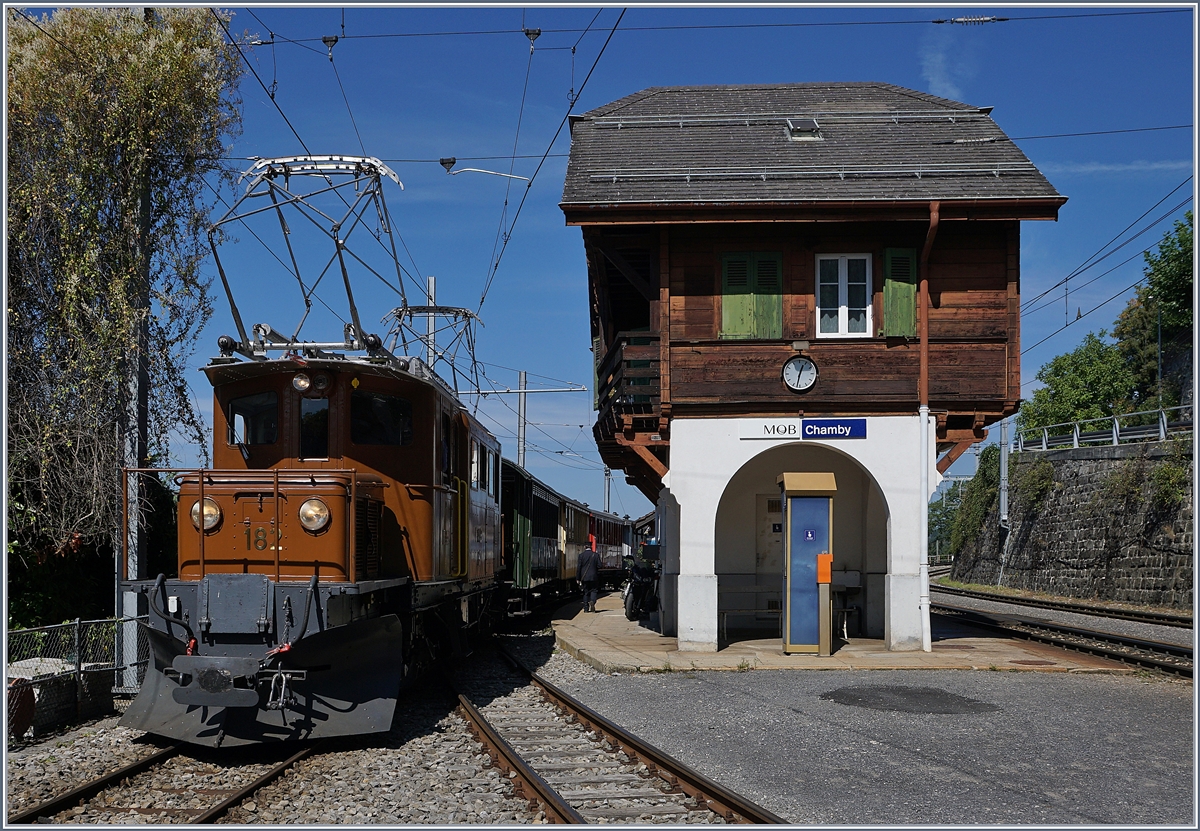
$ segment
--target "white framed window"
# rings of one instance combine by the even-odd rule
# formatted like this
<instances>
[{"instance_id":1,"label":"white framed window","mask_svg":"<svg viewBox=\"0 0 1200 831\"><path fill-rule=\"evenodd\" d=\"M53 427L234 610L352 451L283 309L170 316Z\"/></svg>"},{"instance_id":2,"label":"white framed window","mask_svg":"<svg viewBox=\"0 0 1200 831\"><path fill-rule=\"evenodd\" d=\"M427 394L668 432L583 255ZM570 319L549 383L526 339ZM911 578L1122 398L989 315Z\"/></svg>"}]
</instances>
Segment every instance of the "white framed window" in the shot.
<instances>
[{"instance_id":1,"label":"white framed window","mask_svg":"<svg viewBox=\"0 0 1200 831\"><path fill-rule=\"evenodd\" d=\"M819 254L816 259L816 337L870 337L872 330L872 258L870 254Z\"/></svg>"}]
</instances>

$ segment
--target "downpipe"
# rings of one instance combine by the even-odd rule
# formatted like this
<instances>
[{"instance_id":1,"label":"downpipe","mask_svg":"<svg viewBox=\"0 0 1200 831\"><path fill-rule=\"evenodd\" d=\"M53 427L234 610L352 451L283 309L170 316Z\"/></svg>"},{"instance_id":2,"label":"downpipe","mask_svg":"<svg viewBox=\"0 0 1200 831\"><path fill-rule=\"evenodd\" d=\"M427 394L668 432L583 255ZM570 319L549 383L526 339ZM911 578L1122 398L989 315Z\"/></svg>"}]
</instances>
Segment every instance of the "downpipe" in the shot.
<instances>
[{"instance_id":1,"label":"downpipe","mask_svg":"<svg viewBox=\"0 0 1200 831\"><path fill-rule=\"evenodd\" d=\"M920 495L922 508L919 519L920 551L919 577L920 591L919 605L921 613L922 639L922 651L931 652L931 636L928 529L929 463L929 433L928 429L929 407L923 403L919 409L920 441Z\"/></svg>"}]
</instances>

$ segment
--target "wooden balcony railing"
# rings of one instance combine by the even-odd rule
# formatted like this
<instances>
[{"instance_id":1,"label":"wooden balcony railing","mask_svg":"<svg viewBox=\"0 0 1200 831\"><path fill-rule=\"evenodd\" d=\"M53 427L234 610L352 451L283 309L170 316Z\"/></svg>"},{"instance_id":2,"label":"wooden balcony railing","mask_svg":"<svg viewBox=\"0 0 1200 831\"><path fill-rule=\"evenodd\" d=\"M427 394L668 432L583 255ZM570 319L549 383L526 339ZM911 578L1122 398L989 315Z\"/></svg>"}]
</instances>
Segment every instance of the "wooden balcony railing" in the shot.
<instances>
[{"instance_id":1,"label":"wooden balcony railing","mask_svg":"<svg viewBox=\"0 0 1200 831\"><path fill-rule=\"evenodd\" d=\"M657 334L641 332L620 332L601 363L597 375L597 422L602 425L621 420L620 416L631 415L637 418L657 418L660 408L660 383L659 338Z\"/></svg>"}]
</instances>

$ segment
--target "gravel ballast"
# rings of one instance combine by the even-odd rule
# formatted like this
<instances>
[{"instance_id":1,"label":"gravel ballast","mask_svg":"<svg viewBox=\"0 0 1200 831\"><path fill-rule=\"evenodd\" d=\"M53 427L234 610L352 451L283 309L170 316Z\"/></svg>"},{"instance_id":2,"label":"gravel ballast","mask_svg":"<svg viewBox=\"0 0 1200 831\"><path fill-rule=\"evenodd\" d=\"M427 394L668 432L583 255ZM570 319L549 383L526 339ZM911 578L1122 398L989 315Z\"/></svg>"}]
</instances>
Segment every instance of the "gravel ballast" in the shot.
<instances>
[{"instance_id":1,"label":"gravel ballast","mask_svg":"<svg viewBox=\"0 0 1200 831\"><path fill-rule=\"evenodd\" d=\"M400 702L392 730L384 740L347 741L344 748L321 753L298 763L295 768L228 815L224 822L239 824L451 824L522 824L545 823L545 817L514 796L511 782L497 769L488 766L488 756L471 735L464 720L443 703L414 701L411 697Z\"/></svg>"},{"instance_id":2,"label":"gravel ballast","mask_svg":"<svg viewBox=\"0 0 1200 831\"><path fill-rule=\"evenodd\" d=\"M106 772L112 771L154 754L161 746L148 740L142 732L117 725L118 715L67 731L45 741L6 752L7 812L11 813L33 806L82 785Z\"/></svg>"},{"instance_id":3,"label":"gravel ballast","mask_svg":"<svg viewBox=\"0 0 1200 831\"><path fill-rule=\"evenodd\" d=\"M919 670L824 671L772 670L604 674L554 649L552 633L502 638L532 668L582 702L728 788L797 824L1190 824L1193 820L1193 685L1152 675ZM403 699L391 734L346 740L307 760L227 818L230 823L461 824L541 823L546 819L513 794L510 781L493 768L444 695ZM155 750L155 745L116 725L113 717L7 754L9 812L42 800Z\"/></svg>"}]
</instances>

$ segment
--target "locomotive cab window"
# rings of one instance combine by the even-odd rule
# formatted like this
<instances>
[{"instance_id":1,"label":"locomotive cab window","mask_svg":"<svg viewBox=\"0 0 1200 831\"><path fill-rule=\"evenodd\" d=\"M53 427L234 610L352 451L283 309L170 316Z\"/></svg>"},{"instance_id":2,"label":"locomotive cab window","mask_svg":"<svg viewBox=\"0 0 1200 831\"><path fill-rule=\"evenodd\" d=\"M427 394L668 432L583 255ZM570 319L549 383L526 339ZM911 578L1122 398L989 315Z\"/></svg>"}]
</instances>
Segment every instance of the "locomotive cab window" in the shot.
<instances>
[{"instance_id":1,"label":"locomotive cab window","mask_svg":"<svg viewBox=\"0 0 1200 831\"><path fill-rule=\"evenodd\" d=\"M228 445L266 445L275 443L278 436L278 406L277 393L272 390L232 400L228 406L228 422L229 428Z\"/></svg>"},{"instance_id":2,"label":"locomotive cab window","mask_svg":"<svg viewBox=\"0 0 1200 831\"><path fill-rule=\"evenodd\" d=\"M413 427L412 404L408 400L390 395L354 389L351 395L351 441L358 445L377 445L405 446L413 443Z\"/></svg>"},{"instance_id":3,"label":"locomotive cab window","mask_svg":"<svg viewBox=\"0 0 1200 831\"><path fill-rule=\"evenodd\" d=\"M328 433L329 417L329 401L325 398L301 398L300 447L299 459L327 459L329 454L329 438Z\"/></svg>"}]
</instances>

